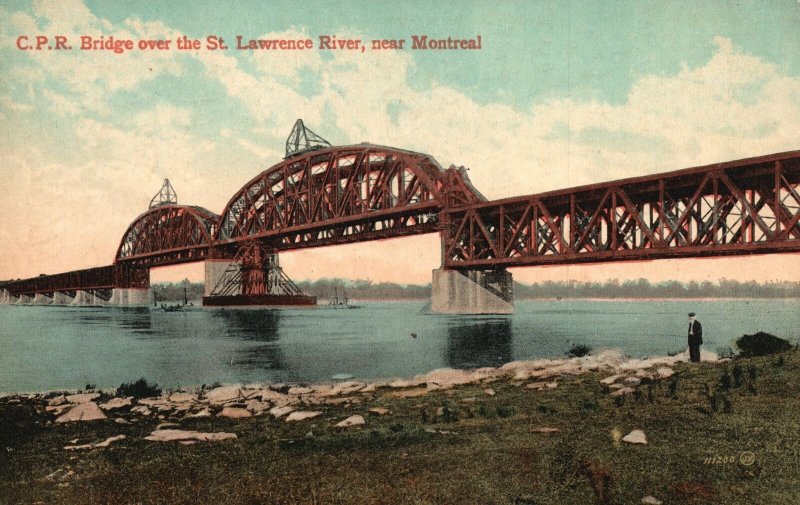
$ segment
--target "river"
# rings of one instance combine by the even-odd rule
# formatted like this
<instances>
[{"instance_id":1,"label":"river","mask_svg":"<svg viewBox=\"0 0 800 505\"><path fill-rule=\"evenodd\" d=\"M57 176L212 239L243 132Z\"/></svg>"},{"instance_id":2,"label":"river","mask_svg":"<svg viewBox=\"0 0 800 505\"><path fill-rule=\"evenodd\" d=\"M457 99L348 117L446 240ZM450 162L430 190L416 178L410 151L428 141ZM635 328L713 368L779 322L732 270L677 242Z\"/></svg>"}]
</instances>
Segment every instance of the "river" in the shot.
<instances>
[{"instance_id":1,"label":"river","mask_svg":"<svg viewBox=\"0 0 800 505\"><path fill-rule=\"evenodd\" d=\"M341 373L362 379L412 376L442 367L469 368L500 365L513 360L562 356L574 344L585 344L595 348L618 348L633 357L654 356L685 349L688 311L695 311L704 326L705 349L713 351L733 346L733 340L743 334L764 331L795 341L800 335L800 300L724 300L561 300L520 300L513 316L450 316L426 314L424 302L364 302L362 308L337 310L324 307L309 309L254 310L195 309L183 312L165 312L159 309L34 306L0 306L0 392L21 392L84 388L88 383L105 389L143 377L164 387L196 386L201 384L253 382L324 382Z\"/></svg>"}]
</instances>

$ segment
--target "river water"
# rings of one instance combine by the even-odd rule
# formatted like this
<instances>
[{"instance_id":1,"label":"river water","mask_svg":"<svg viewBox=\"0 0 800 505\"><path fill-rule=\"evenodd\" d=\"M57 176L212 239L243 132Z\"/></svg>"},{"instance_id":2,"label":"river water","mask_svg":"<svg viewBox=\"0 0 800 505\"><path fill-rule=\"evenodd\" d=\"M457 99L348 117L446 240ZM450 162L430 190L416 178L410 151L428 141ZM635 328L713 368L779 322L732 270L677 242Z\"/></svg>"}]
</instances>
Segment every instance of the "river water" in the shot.
<instances>
[{"instance_id":1,"label":"river water","mask_svg":"<svg viewBox=\"0 0 800 505\"><path fill-rule=\"evenodd\" d=\"M360 379L406 377L443 367L468 368L499 365L513 360L561 356L574 344L586 344L596 348L617 348L634 357L663 355L686 348L687 311L695 311L704 326L705 349L714 351L733 346L733 340L743 334L764 331L795 341L800 335L800 300L709 300L631 301L569 300L557 301L518 300L514 316L450 316L426 314L424 302L363 302L363 308L338 310L327 308L268 310L195 309L183 312L165 312L159 309L32 306L0 306L0 392L18 392L84 388L88 383L105 389L143 377L164 387L195 386L199 384L253 382L324 382L341 373Z\"/></svg>"}]
</instances>

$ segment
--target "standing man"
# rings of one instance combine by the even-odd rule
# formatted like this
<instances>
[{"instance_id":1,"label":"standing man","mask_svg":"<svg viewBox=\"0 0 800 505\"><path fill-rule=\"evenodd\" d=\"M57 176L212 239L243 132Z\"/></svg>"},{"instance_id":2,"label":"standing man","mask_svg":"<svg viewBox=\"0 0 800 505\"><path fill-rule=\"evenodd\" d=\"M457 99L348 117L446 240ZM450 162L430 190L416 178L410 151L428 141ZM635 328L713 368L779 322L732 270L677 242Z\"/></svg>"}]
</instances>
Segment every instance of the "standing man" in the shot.
<instances>
[{"instance_id":1,"label":"standing man","mask_svg":"<svg viewBox=\"0 0 800 505\"><path fill-rule=\"evenodd\" d=\"M700 346L703 342L702 337L702 326L700 322L694 319L696 315L693 311L688 314L689 319L688 336L688 340L690 359L691 362L700 362Z\"/></svg>"}]
</instances>

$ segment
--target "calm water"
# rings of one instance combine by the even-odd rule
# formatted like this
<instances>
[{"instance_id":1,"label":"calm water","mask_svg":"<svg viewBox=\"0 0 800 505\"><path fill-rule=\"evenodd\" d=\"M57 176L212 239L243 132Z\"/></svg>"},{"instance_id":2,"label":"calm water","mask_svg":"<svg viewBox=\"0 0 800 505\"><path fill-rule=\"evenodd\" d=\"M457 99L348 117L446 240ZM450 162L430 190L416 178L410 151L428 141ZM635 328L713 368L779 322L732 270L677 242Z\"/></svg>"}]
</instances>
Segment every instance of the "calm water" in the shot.
<instances>
[{"instance_id":1,"label":"calm water","mask_svg":"<svg viewBox=\"0 0 800 505\"><path fill-rule=\"evenodd\" d=\"M562 355L574 343L584 343L596 348L616 347L633 356L654 356L685 348L687 311L696 311L704 327L705 348L711 350L732 346L733 338L761 330L794 340L800 335L800 300L760 301L579 301L518 301L514 316L447 316L423 314L424 302L366 303L364 308L348 310L315 309L247 310L197 309L177 314L147 309L0 306L0 391L10 392L78 388L90 383L102 387L114 387L143 376L163 386L185 386L223 382L283 382L326 381L336 374L349 374L359 378L410 376L443 367L467 368L501 364L512 360Z\"/></svg>"}]
</instances>

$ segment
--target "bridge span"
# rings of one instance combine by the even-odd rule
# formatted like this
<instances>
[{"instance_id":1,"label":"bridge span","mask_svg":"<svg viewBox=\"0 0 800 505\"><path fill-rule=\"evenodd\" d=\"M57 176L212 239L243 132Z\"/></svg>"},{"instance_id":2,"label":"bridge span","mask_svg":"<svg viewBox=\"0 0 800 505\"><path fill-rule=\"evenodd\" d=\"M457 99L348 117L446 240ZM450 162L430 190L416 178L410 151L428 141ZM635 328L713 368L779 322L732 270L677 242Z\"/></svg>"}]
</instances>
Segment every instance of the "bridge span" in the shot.
<instances>
[{"instance_id":1,"label":"bridge span","mask_svg":"<svg viewBox=\"0 0 800 505\"><path fill-rule=\"evenodd\" d=\"M248 181L231 199L219 215L201 207L179 205L168 180L147 211L137 217L123 234L113 265L16 281L0 286L0 301L7 303L149 304L149 268L204 260L206 267L206 295L211 295L246 248L258 247L276 261L278 252L426 233L440 233L442 248L442 267L433 272L432 310L445 313L513 313L512 279L507 267L773 253L800 252L800 151L781 153L489 202L471 184L463 167L442 168L430 155L378 145L331 146L298 122L287 144L287 158Z\"/></svg>"}]
</instances>

